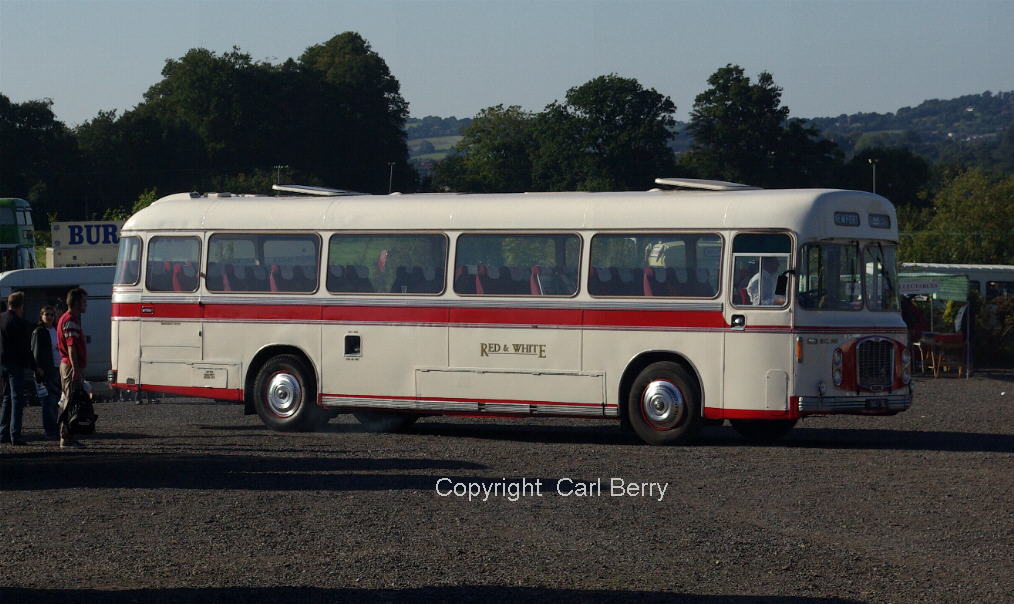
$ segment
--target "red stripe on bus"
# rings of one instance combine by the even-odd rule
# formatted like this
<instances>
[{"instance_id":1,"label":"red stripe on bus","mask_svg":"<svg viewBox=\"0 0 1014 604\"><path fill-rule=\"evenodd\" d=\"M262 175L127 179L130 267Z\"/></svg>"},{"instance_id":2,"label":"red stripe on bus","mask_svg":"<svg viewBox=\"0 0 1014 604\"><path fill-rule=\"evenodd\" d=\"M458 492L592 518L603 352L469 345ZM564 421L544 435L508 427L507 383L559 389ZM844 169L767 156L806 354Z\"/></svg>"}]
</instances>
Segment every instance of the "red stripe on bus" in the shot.
<instances>
[{"instance_id":1,"label":"red stripe on bus","mask_svg":"<svg viewBox=\"0 0 1014 604\"><path fill-rule=\"evenodd\" d=\"M223 319L238 320L317 321L322 318L322 307L314 305L272 305L268 304L254 305L231 305L215 304L204 306L204 318L210 320Z\"/></svg>"},{"instance_id":2,"label":"red stripe on bus","mask_svg":"<svg viewBox=\"0 0 1014 604\"><path fill-rule=\"evenodd\" d=\"M729 328L721 311L693 311L677 310L669 311L585 310L583 316L583 325L590 325L627 326L636 327L684 327L707 328Z\"/></svg>"},{"instance_id":3,"label":"red stripe on bus","mask_svg":"<svg viewBox=\"0 0 1014 604\"><path fill-rule=\"evenodd\" d=\"M729 328L721 311L693 311L676 309L669 311L554 309L492 308L465 308L366 306L185 304L118 304L113 305L112 318L172 319L203 318L208 320L311 321L321 320L339 322L500 325L538 325L568 327L640 327ZM776 329L789 329L782 326L770 326Z\"/></svg>"},{"instance_id":4,"label":"red stripe on bus","mask_svg":"<svg viewBox=\"0 0 1014 604\"><path fill-rule=\"evenodd\" d=\"M112 305L111 317L133 317L167 319L194 319L201 318L203 314L202 306L198 304L186 303L133 303L127 304L117 303Z\"/></svg>"},{"instance_id":5,"label":"red stripe on bus","mask_svg":"<svg viewBox=\"0 0 1014 604\"><path fill-rule=\"evenodd\" d=\"M243 389L170 386L145 384L140 385L136 384L112 383L110 387L130 391L136 391L155 392L200 398L231 401L240 401L244 400Z\"/></svg>"},{"instance_id":6,"label":"red stripe on bus","mask_svg":"<svg viewBox=\"0 0 1014 604\"><path fill-rule=\"evenodd\" d=\"M448 309L432 307L397 307L375 306L324 306L322 314L323 320L328 321L386 323L448 323Z\"/></svg>"},{"instance_id":7,"label":"red stripe on bus","mask_svg":"<svg viewBox=\"0 0 1014 604\"><path fill-rule=\"evenodd\" d=\"M582 326L582 309L535 309L527 308L499 309L477 308L454 308L450 310L449 319L451 323L493 324L522 325L537 324L567 326Z\"/></svg>"},{"instance_id":8,"label":"red stripe on bus","mask_svg":"<svg viewBox=\"0 0 1014 604\"><path fill-rule=\"evenodd\" d=\"M754 419L758 420L787 419L797 419L800 415L795 409L783 410L758 410L728 409L713 407L704 407L704 418L717 420L726 419Z\"/></svg>"}]
</instances>

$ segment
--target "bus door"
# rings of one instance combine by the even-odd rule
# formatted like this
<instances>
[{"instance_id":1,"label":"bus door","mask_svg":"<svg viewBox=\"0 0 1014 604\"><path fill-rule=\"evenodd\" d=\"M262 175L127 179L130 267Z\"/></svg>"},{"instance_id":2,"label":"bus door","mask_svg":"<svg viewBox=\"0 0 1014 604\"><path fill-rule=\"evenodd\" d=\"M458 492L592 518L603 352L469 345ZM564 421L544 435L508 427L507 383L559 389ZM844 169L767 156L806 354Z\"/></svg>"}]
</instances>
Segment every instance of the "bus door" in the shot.
<instances>
[{"instance_id":1,"label":"bus door","mask_svg":"<svg viewBox=\"0 0 1014 604\"><path fill-rule=\"evenodd\" d=\"M725 320L731 328L726 332L724 374L724 408L760 412L739 416L746 419L787 411L788 406L788 386L792 352L790 328L790 293L777 291L778 278L791 268L792 239L785 233L739 233L733 238L729 290L731 299L725 310Z\"/></svg>"},{"instance_id":2,"label":"bus door","mask_svg":"<svg viewBox=\"0 0 1014 604\"><path fill-rule=\"evenodd\" d=\"M140 384L192 386L193 363L202 360L202 313L198 292L201 240L197 234L189 235L157 236L149 238L144 280L145 286L140 308Z\"/></svg>"}]
</instances>

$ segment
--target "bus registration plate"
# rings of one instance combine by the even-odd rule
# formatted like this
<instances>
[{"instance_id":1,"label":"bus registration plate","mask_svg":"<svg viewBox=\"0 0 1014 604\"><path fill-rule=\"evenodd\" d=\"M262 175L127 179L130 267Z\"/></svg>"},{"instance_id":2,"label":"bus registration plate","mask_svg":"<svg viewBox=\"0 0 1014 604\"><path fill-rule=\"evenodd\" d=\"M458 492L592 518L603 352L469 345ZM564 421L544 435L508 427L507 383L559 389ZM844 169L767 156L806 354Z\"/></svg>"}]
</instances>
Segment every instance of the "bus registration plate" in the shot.
<instances>
[{"instance_id":1,"label":"bus registration plate","mask_svg":"<svg viewBox=\"0 0 1014 604\"><path fill-rule=\"evenodd\" d=\"M866 401L866 406L868 410L884 410L888 408L888 398L868 398Z\"/></svg>"}]
</instances>

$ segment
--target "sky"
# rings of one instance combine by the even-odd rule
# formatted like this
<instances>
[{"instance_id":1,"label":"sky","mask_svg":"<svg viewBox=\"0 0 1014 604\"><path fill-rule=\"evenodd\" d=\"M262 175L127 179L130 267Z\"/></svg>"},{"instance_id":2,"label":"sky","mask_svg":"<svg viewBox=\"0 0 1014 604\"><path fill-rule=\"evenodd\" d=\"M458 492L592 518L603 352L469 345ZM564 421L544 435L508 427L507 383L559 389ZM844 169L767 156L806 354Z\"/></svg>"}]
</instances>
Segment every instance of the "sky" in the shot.
<instances>
[{"instance_id":1,"label":"sky","mask_svg":"<svg viewBox=\"0 0 1014 604\"><path fill-rule=\"evenodd\" d=\"M741 65L752 78L762 71L771 72L793 117L817 117L859 112L889 112L933 98L944 99L987 91L1014 90L1014 0L889 1L823 0L686 1L506 0L331 0L0 0L0 92L16 102L50 97L58 119L73 127L94 117L101 110L128 110L140 102L146 89L160 80L165 59L178 58L196 46L222 53L236 46L256 59L279 63L344 31L358 31L385 60L399 82L412 116L472 117L483 108L502 103L537 111L595 76L611 73L638 79L642 85L669 96L678 107L677 118L686 121L695 96L707 88L707 77L728 63Z\"/></svg>"}]
</instances>

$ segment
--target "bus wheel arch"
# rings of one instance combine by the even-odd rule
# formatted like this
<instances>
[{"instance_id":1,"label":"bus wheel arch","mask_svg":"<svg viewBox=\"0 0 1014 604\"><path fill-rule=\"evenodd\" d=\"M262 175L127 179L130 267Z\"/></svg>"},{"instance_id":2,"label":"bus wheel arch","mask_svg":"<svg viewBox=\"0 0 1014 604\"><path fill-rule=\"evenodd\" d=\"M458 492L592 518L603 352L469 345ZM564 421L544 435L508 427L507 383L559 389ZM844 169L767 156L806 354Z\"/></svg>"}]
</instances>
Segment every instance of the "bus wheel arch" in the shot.
<instances>
[{"instance_id":1,"label":"bus wheel arch","mask_svg":"<svg viewBox=\"0 0 1014 604\"><path fill-rule=\"evenodd\" d=\"M620 417L624 429L634 431L641 439L650 444L684 443L693 439L703 422L703 389L699 375L692 363L680 354L670 351L650 351L641 354L630 361L621 378L618 396ZM641 409L641 397L650 388L657 395L662 407L670 406L679 414L688 414L673 420L676 426L651 426L652 420ZM639 390L635 401L634 390ZM659 420L665 425L670 420Z\"/></svg>"},{"instance_id":2,"label":"bus wheel arch","mask_svg":"<svg viewBox=\"0 0 1014 604\"><path fill-rule=\"evenodd\" d=\"M312 431L327 421L329 414L317 404L319 383L313 363L303 351L293 346L270 346L259 351L250 363L246 374L244 396L248 409L252 407L266 425L275 431Z\"/></svg>"}]
</instances>

